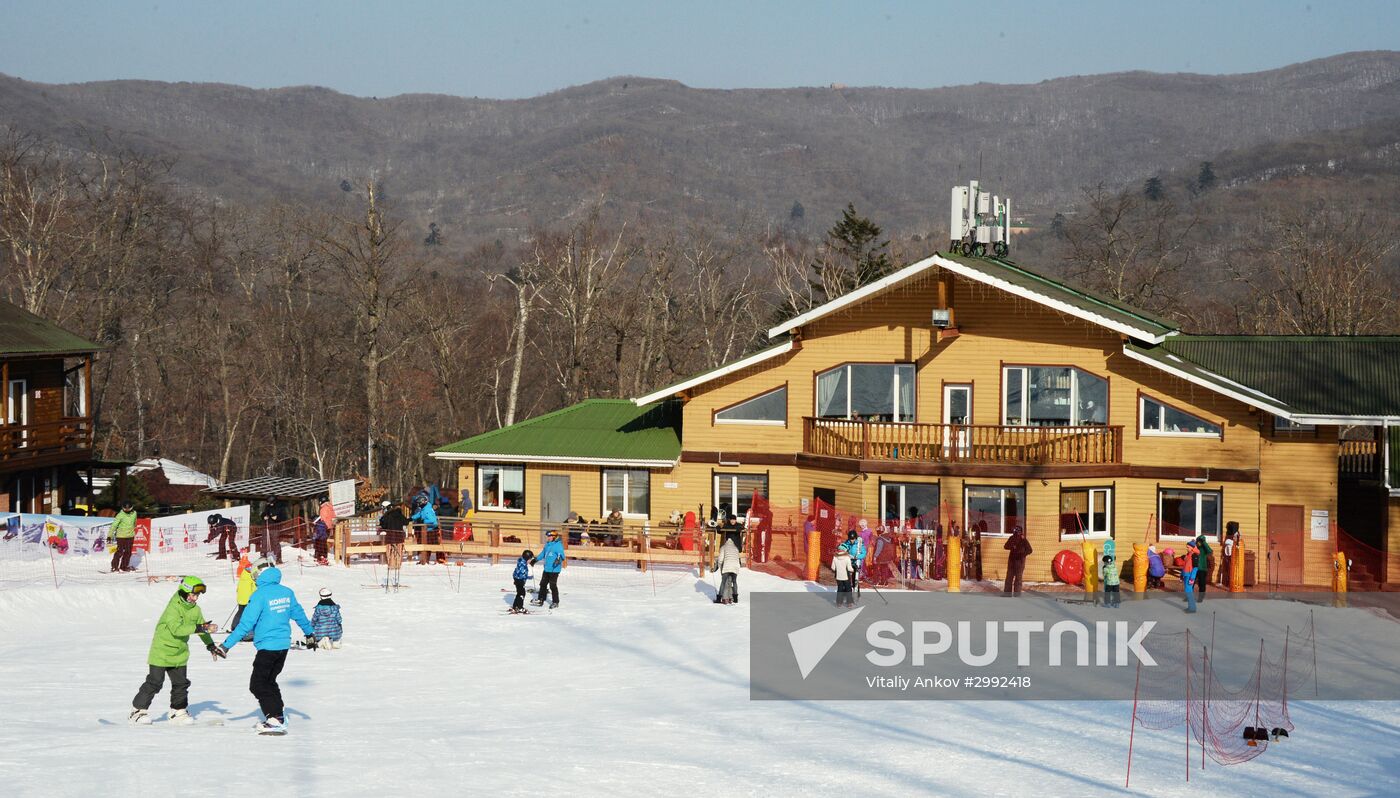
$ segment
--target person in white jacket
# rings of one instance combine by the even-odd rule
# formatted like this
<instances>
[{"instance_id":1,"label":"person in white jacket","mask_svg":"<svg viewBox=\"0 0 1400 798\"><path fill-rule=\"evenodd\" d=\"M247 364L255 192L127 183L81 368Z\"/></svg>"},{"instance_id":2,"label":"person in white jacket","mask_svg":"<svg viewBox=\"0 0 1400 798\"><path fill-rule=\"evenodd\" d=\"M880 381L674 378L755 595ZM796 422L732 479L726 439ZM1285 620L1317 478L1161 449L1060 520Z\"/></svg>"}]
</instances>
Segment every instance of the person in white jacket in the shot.
<instances>
[{"instance_id":1,"label":"person in white jacket","mask_svg":"<svg viewBox=\"0 0 1400 798\"><path fill-rule=\"evenodd\" d=\"M738 604L737 576L742 564L739 550L732 536L727 536L720 550L718 569L721 575L721 582L719 592L716 598L716 603L727 604Z\"/></svg>"},{"instance_id":2,"label":"person in white jacket","mask_svg":"<svg viewBox=\"0 0 1400 798\"><path fill-rule=\"evenodd\" d=\"M855 566L849 550L845 544L838 546L832 562L832 569L837 582L837 592L836 607L854 606L855 602L852 592L855 573Z\"/></svg>"}]
</instances>

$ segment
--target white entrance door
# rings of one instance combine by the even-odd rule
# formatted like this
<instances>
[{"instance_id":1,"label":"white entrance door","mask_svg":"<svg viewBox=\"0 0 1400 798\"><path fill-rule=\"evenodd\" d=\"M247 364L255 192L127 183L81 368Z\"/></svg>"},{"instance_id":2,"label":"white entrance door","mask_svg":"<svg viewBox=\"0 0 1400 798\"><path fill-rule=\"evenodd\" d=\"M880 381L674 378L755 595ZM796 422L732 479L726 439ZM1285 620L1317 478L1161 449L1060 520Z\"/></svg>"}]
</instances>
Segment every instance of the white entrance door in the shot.
<instances>
[{"instance_id":1,"label":"white entrance door","mask_svg":"<svg viewBox=\"0 0 1400 798\"><path fill-rule=\"evenodd\" d=\"M29 399L27 391L27 381L22 379L9 380L7 395L6 408L6 424L14 426L27 426L29 417ZM10 439L13 446L17 448L22 448L26 445L27 437L27 430L22 430Z\"/></svg>"},{"instance_id":2,"label":"white entrance door","mask_svg":"<svg viewBox=\"0 0 1400 798\"><path fill-rule=\"evenodd\" d=\"M972 385L948 384L943 387L943 424L948 425L944 429L944 457L948 459L954 458L965 459L969 455L970 433L964 426L972 424ZM959 425L961 429L951 425Z\"/></svg>"}]
</instances>

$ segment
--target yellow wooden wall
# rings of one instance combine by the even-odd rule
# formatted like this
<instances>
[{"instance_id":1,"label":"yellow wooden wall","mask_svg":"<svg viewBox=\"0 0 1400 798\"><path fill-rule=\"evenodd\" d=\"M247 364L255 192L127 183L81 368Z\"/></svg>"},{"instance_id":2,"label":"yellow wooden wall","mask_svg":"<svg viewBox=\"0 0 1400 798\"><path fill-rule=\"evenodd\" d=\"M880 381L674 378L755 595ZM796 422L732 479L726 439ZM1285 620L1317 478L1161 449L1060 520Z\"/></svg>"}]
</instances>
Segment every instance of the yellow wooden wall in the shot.
<instances>
[{"instance_id":1,"label":"yellow wooden wall","mask_svg":"<svg viewBox=\"0 0 1400 798\"><path fill-rule=\"evenodd\" d=\"M570 477L570 509L586 520L602 520L608 514L603 510L601 489L602 467L589 465L551 464L526 463L525 468L525 507L523 512L478 511L476 517L484 521L495 521L505 524L538 524L541 516L541 476L547 474L566 475ZM680 509L681 505L675 503L680 492L677 488L667 488L665 483L677 483L672 469L651 469L651 521L656 522L667 520L672 509ZM458 468L458 486L470 488L474 503L479 503L474 462L462 462ZM508 459L503 458L493 463L511 464Z\"/></svg>"}]
</instances>

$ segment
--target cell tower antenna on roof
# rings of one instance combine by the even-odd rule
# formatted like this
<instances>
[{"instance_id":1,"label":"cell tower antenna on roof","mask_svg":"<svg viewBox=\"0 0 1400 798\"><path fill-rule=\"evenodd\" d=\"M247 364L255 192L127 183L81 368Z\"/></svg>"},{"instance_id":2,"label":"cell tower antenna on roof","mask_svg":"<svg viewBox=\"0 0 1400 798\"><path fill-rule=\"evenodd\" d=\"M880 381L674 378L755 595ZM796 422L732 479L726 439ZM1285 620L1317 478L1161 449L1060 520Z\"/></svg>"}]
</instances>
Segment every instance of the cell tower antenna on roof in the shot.
<instances>
[{"instance_id":1,"label":"cell tower antenna on roof","mask_svg":"<svg viewBox=\"0 0 1400 798\"><path fill-rule=\"evenodd\" d=\"M956 186L951 190L950 213L950 252L960 252L965 256L986 256L989 250L998 258L1006 257L1009 252L1010 230L1010 198L1003 199L981 189L977 180L970 180L967 186Z\"/></svg>"}]
</instances>

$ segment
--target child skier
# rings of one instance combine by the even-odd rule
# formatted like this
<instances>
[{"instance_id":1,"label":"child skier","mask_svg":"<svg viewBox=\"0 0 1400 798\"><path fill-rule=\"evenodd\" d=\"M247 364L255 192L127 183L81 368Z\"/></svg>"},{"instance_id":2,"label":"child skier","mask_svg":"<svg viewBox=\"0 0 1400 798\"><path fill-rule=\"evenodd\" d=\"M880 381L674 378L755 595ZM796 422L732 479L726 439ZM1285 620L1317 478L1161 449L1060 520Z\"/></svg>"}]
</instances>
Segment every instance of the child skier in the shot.
<instances>
[{"instance_id":1,"label":"child skier","mask_svg":"<svg viewBox=\"0 0 1400 798\"><path fill-rule=\"evenodd\" d=\"M1120 581L1120 576L1118 568L1112 555L1103 555L1102 560L1103 571L1102 580L1105 596L1105 607L1114 608L1121 606Z\"/></svg>"},{"instance_id":2,"label":"child skier","mask_svg":"<svg viewBox=\"0 0 1400 798\"><path fill-rule=\"evenodd\" d=\"M340 608L332 599L332 591L328 588L322 588L319 592L320 600L312 613L311 624L319 648L338 648L343 632Z\"/></svg>"},{"instance_id":3,"label":"child skier","mask_svg":"<svg viewBox=\"0 0 1400 798\"><path fill-rule=\"evenodd\" d=\"M841 544L837 549L832 562L832 569L837 582L837 592L836 607L854 606L854 599L852 593L852 584L855 574L854 564L849 549L849 544Z\"/></svg>"},{"instance_id":4,"label":"child skier","mask_svg":"<svg viewBox=\"0 0 1400 798\"><path fill-rule=\"evenodd\" d=\"M148 656L149 672L134 699L129 721L134 724L151 724L148 710L154 697L161 689L168 674L171 683L170 712L169 721L178 724L192 724L193 719L188 712L188 689L187 666L189 655L188 637L192 634L199 634L216 661L224 654L214 645L209 633L216 630L216 624L205 621L197 603L207 586L196 576L187 576L182 581L157 622Z\"/></svg>"},{"instance_id":5,"label":"child skier","mask_svg":"<svg viewBox=\"0 0 1400 798\"><path fill-rule=\"evenodd\" d=\"M273 565L261 570L256 579L257 588L240 622L214 651L215 656L222 656L235 646L249 630L253 633L253 644L256 650L249 687L265 715L265 720L254 726L261 734L284 734L286 729L282 696L276 680L282 669L291 644L290 623L295 620L306 636L306 645L315 647L314 630L291 589L281 585L281 571Z\"/></svg>"},{"instance_id":6,"label":"child skier","mask_svg":"<svg viewBox=\"0 0 1400 798\"><path fill-rule=\"evenodd\" d=\"M526 592L526 583L529 577L530 562L534 556L531 550L525 549L518 559L514 569L512 577L516 593L510 614L526 614L524 604Z\"/></svg>"},{"instance_id":7,"label":"child skier","mask_svg":"<svg viewBox=\"0 0 1400 798\"><path fill-rule=\"evenodd\" d=\"M1195 585L1198 575L1196 564L1199 551L1193 542L1187 543L1187 553L1182 566L1181 572L1183 587L1187 603L1186 613L1197 613Z\"/></svg>"},{"instance_id":8,"label":"child skier","mask_svg":"<svg viewBox=\"0 0 1400 798\"><path fill-rule=\"evenodd\" d=\"M1155 545L1148 546L1148 554L1147 573L1148 577L1147 584L1149 588L1153 587L1160 588L1164 587L1162 580L1165 574L1165 566L1161 556L1157 551Z\"/></svg>"}]
</instances>

